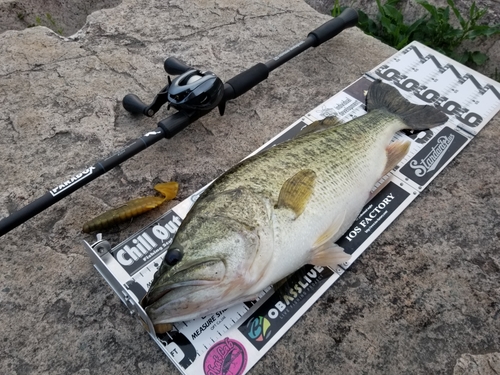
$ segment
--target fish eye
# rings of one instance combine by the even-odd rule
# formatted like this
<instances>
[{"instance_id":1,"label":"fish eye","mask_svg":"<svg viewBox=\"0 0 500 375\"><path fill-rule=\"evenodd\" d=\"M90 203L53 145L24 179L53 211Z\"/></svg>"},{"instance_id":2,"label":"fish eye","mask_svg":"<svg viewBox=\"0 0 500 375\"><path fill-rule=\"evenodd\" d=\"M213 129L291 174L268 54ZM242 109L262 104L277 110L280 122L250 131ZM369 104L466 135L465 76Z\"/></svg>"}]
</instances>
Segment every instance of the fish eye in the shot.
<instances>
[{"instance_id":1,"label":"fish eye","mask_svg":"<svg viewBox=\"0 0 500 375\"><path fill-rule=\"evenodd\" d=\"M182 251L180 249L176 248L169 248L165 256L165 260L166 264L170 266L174 266L176 264L182 259L183 255Z\"/></svg>"}]
</instances>

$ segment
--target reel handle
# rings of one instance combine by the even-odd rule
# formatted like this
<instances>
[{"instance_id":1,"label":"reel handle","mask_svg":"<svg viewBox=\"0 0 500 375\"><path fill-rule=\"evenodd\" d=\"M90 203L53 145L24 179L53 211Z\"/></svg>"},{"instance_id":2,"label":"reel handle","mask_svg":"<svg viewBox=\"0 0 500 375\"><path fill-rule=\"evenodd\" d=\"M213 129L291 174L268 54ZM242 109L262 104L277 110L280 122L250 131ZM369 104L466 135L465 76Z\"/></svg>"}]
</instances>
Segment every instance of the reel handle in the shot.
<instances>
[{"instance_id":1,"label":"reel handle","mask_svg":"<svg viewBox=\"0 0 500 375\"><path fill-rule=\"evenodd\" d=\"M180 75L190 70L194 69L182 61L174 57L168 57L164 62L164 68L167 73L173 75Z\"/></svg>"},{"instance_id":2,"label":"reel handle","mask_svg":"<svg viewBox=\"0 0 500 375\"><path fill-rule=\"evenodd\" d=\"M137 95L133 94L127 94L123 99L122 103L124 108L125 109L129 112L133 114L142 114L151 117L152 115L153 114L149 115L147 109L148 107Z\"/></svg>"}]
</instances>

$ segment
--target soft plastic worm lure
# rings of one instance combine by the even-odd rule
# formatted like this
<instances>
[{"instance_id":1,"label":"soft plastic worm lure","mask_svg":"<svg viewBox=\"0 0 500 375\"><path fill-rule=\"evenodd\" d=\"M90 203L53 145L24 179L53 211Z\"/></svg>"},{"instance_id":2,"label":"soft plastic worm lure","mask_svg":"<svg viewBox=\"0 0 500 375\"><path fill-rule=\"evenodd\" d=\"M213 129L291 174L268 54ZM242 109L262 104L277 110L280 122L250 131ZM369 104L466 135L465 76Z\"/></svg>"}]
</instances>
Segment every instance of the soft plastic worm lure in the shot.
<instances>
[{"instance_id":1,"label":"soft plastic worm lure","mask_svg":"<svg viewBox=\"0 0 500 375\"><path fill-rule=\"evenodd\" d=\"M166 183L161 183L154 186L154 189L164 196L162 197L151 196L134 199L119 207L109 210L104 213L85 223L83 227L83 232L88 233L99 230L103 230L128 220L133 217L137 216L157 207L166 201L174 199L176 197L178 190L178 182L168 182Z\"/></svg>"}]
</instances>

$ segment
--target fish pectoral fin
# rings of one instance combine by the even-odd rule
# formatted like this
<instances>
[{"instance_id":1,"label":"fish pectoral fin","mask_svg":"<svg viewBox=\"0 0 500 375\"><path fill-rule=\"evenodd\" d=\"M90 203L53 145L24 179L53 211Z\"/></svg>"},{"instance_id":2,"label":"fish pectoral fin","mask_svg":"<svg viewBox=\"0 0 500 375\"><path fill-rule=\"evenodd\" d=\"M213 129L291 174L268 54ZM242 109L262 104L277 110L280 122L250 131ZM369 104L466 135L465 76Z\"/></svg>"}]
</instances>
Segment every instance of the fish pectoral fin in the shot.
<instances>
[{"instance_id":1,"label":"fish pectoral fin","mask_svg":"<svg viewBox=\"0 0 500 375\"><path fill-rule=\"evenodd\" d=\"M343 248L332 242L328 242L323 244L318 247L312 249L312 253L311 258L309 263L314 265L321 266L329 266L334 267L345 262L349 260L351 256L349 254L345 253Z\"/></svg>"},{"instance_id":2,"label":"fish pectoral fin","mask_svg":"<svg viewBox=\"0 0 500 375\"><path fill-rule=\"evenodd\" d=\"M389 144L386 148L387 158L387 162L382 175L383 177L387 174L405 157L409 150L411 145L411 141L396 141Z\"/></svg>"},{"instance_id":3,"label":"fish pectoral fin","mask_svg":"<svg viewBox=\"0 0 500 375\"><path fill-rule=\"evenodd\" d=\"M332 116L328 116L330 117L327 117L322 120L316 121L305 127L295 136L299 137L304 135L321 131L325 130L329 128L337 126L342 124L342 121L337 118L338 117Z\"/></svg>"},{"instance_id":4,"label":"fish pectoral fin","mask_svg":"<svg viewBox=\"0 0 500 375\"><path fill-rule=\"evenodd\" d=\"M287 180L286 180L281 189L276 207L279 208L286 208L290 209L295 213L296 217L300 216L304 210L313 192L316 178L316 173L310 169L305 169L298 172L293 176Z\"/></svg>"},{"instance_id":5,"label":"fish pectoral fin","mask_svg":"<svg viewBox=\"0 0 500 375\"><path fill-rule=\"evenodd\" d=\"M317 238L313 245L313 249L317 248L323 245L328 242L333 238L335 234L337 234L341 227L344 221L346 212L345 210L340 213L340 214L336 216L330 225L324 233Z\"/></svg>"},{"instance_id":6,"label":"fish pectoral fin","mask_svg":"<svg viewBox=\"0 0 500 375\"><path fill-rule=\"evenodd\" d=\"M349 260L350 255L345 253L342 247L339 246L332 241L333 237L338 233L345 219L346 211L344 210L341 214L337 215L329 227L315 242L311 251L311 255L310 264L322 266L335 266Z\"/></svg>"}]
</instances>

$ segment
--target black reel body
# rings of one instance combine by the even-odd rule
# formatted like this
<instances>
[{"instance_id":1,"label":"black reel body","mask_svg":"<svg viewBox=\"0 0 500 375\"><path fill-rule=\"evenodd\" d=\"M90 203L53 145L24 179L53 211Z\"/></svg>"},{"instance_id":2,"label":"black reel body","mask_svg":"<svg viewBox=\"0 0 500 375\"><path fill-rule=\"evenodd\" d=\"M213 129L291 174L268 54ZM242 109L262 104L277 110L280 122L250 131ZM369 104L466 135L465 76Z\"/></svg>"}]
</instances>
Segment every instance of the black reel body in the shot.
<instances>
[{"instance_id":1,"label":"black reel body","mask_svg":"<svg viewBox=\"0 0 500 375\"><path fill-rule=\"evenodd\" d=\"M220 79L212 72L203 72L196 70L189 70L172 81L168 88L167 100L171 106L179 110L183 109L192 110L210 110L218 106L222 99L224 94L224 85Z\"/></svg>"}]
</instances>

